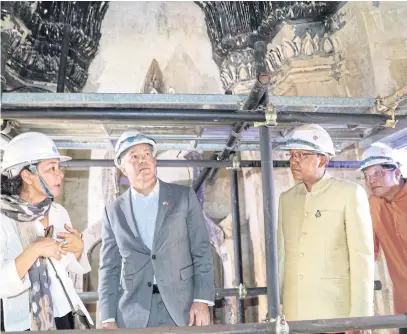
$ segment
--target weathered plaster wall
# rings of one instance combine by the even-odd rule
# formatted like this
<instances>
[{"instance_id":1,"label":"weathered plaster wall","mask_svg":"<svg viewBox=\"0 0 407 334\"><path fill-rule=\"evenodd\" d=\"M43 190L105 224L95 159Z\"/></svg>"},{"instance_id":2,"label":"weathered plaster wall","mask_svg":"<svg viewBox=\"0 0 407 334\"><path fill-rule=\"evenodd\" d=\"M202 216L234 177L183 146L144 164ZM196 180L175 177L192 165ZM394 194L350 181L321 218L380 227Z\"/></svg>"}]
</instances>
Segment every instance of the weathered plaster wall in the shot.
<instances>
[{"instance_id":1,"label":"weathered plaster wall","mask_svg":"<svg viewBox=\"0 0 407 334\"><path fill-rule=\"evenodd\" d=\"M349 2L339 11L339 15L343 15L343 19L346 23L343 28L335 33L341 44L348 72L346 76L345 83L348 96L357 97L374 97L378 95L385 96L407 84L407 23L405 19L407 15L407 2L383 1L376 6L371 2Z\"/></svg>"},{"instance_id":2,"label":"weathered plaster wall","mask_svg":"<svg viewBox=\"0 0 407 334\"><path fill-rule=\"evenodd\" d=\"M199 7L192 2L128 2L116 1L111 3L102 24L102 37L99 51L89 70L90 75L84 91L101 92L112 92L131 93L140 92L148 69L153 59L156 59L164 74L166 86L169 92L174 91L178 93L222 93L218 70L212 59L211 46L208 38L203 14Z\"/></svg>"},{"instance_id":3,"label":"weathered plaster wall","mask_svg":"<svg viewBox=\"0 0 407 334\"><path fill-rule=\"evenodd\" d=\"M407 23L406 19L407 15L407 2L389 2L383 1L376 7L366 3L359 2L366 29L374 71L376 91L378 94L387 95L407 84Z\"/></svg>"},{"instance_id":4,"label":"weathered plaster wall","mask_svg":"<svg viewBox=\"0 0 407 334\"><path fill-rule=\"evenodd\" d=\"M61 203L68 210L73 226L81 232L82 232L87 228L88 224L87 217L85 213L90 205L88 194L89 174L89 170L85 169L64 169L64 178L63 193L61 199ZM74 159L89 159L91 156L91 150L66 150L66 154Z\"/></svg>"}]
</instances>

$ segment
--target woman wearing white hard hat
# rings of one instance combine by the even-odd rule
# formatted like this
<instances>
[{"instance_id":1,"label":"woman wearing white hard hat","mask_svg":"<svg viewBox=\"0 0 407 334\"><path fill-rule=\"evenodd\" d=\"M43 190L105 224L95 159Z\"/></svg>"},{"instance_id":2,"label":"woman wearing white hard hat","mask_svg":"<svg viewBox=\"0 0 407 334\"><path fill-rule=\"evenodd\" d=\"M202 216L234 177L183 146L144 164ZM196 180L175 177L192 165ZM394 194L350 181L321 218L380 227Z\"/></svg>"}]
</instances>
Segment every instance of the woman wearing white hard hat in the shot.
<instances>
[{"instance_id":1,"label":"woman wearing white hard hat","mask_svg":"<svg viewBox=\"0 0 407 334\"><path fill-rule=\"evenodd\" d=\"M29 132L17 136L8 143L4 153L1 172L1 213L0 236L0 297L2 301L2 330L9 331L66 329L74 329L74 318L73 311L84 314L89 322L93 322L76 292L72 281L68 276L68 271L83 274L90 271L90 266L86 255L83 251L83 242L78 232L73 228L67 211L60 205L53 202L53 198L59 195L64 175L59 166L60 162L72 159L60 154L52 140L42 133Z\"/></svg>"}]
</instances>

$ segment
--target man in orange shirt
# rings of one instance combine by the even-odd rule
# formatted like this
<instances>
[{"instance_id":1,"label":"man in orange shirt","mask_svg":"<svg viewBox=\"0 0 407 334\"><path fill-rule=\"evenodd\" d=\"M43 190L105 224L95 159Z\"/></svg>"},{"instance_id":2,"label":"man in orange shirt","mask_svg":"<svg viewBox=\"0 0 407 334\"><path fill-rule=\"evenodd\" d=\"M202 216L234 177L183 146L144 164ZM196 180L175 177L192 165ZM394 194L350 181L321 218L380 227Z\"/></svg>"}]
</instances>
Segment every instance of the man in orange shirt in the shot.
<instances>
[{"instance_id":1,"label":"man in orange shirt","mask_svg":"<svg viewBox=\"0 0 407 334\"><path fill-rule=\"evenodd\" d=\"M367 186L372 194L369 200L374 232L375 259L378 259L380 252L380 248L383 250L393 284L394 298L394 310L395 314L400 314L407 313L407 184L406 180L407 172L403 174L402 169L401 154L382 144L376 144L367 149L363 155L361 166ZM407 328L401 328L400 333L407 334Z\"/></svg>"}]
</instances>

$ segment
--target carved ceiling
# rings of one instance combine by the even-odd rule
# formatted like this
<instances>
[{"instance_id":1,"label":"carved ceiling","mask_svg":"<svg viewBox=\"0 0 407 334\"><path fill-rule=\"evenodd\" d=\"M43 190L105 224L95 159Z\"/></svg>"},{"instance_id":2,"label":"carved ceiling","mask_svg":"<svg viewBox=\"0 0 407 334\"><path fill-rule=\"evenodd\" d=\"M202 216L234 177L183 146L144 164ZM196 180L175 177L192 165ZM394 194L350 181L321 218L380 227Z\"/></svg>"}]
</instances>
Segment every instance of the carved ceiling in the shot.
<instances>
[{"instance_id":1,"label":"carved ceiling","mask_svg":"<svg viewBox=\"0 0 407 334\"><path fill-rule=\"evenodd\" d=\"M209 2L201 1L197 3L204 12L209 36L213 50L213 58L220 70L222 82L225 90L230 92L237 83L255 78L254 57L254 43L259 40L269 44L280 30L284 22L293 25L302 25L294 39L278 46L268 49L266 58L267 71L274 72L290 59L300 56L310 57L315 55L326 56L335 52L334 42L328 36L343 25L334 15L346 2L335 1L327 2L317 1L313 2L297 1L278 1L228 2L224 1L216 2Z\"/></svg>"},{"instance_id":2,"label":"carved ceiling","mask_svg":"<svg viewBox=\"0 0 407 334\"><path fill-rule=\"evenodd\" d=\"M2 8L2 38L9 39L8 50L3 50L6 46L2 45L2 55L7 52L7 61L5 77L2 77L3 89L13 89L29 86L40 87L54 91L57 80L63 37L63 28L65 22L71 24L70 47L68 55L66 77L67 75L66 86L69 91L76 92L82 90L88 77L88 68L98 49L101 36L100 28L108 6L107 2L97 1L37 1L33 2L25 1L1 2ZM34 90L34 88L25 88L26 91ZM13 30L5 30L10 26Z\"/></svg>"},{"instance_id":3,"label":"carved ceiling","mask_svg":"<svg viewBox=\"0 0 407 334\"><path fill-rule=\"evenodd\" d=\"M63 24L68 23L72 26L71 41L68 57L66 88L70 91L77 92L82 90L88 77L88 68L98 49L101 36L101 25L108 7L108 2L92 1L15 1L2 3L2 40L11 39L7 50L1 50L8 53L5 75L2 79L4 89L14 89L26 86L40 87L54 91L57 79L63 36ZM301 32L296 38L272 49L268 49L266 60L268 70L274 73L285 61L299 56L328 55L334 52L335 46L329 36L330 32L340 27L332 17L345 2L335 1L326 2L320 1L311 2L299 1L230 1L210 2L199 1L195 2L205 13L208 35L213 47L213 58L219 68L225 92L231 90L237 83L255 78L253 51L254 42L261 40L267 43L272 41L284 23L314 25L318 21L323 28L315 32ZM14 30L3 31L10 24Z\"/></svg>"}]
</instances>

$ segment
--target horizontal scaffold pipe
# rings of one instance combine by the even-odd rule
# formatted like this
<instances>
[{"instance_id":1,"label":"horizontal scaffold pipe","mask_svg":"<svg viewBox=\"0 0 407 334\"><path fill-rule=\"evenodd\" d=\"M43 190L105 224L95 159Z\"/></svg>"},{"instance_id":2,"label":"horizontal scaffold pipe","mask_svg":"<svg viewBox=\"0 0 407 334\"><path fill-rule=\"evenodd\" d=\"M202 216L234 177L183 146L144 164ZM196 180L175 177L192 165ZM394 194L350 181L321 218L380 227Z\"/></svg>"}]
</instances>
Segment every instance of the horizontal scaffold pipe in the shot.
<instances>
[{"instance_id":1,"label":"horizontal scaffold pipe","mask_svg":"<svg viewBox=\"0 0 407 334\"><path fill-rule=\"evenodd\" d=\"M219 300L228 297L239 297L241 293L240 288L216 288L215 293L215 299ZM255 297L261 295L267 295L267 287L256 287L254 288L245 288L245 294L243 299L247 297ZM98 296L98 292L94 291L90 292L85 292L79 293L81 300L85 303L92 303L98 301L99 297Z\"/></svg>"},{"instance_id":2,"label":"horizontal scaffold pipe","mask_svg":"<svg viewBox=\"0 0 407 334\"><path fill-rule=\"evenodd\" d=\"M225 297L240 297L241 291L239 288L215 288L215 299L222 299ZM255 297L261 295L267 295L267 287L255 287L253 288L245 288L245 297ZM85 292L79 293L81 300L85 303L92 303L98 301L99 297L98 296L98 292L94 291ZM381 281L375 281L374 288L376 290L381 290L382 286Z\"/></svg>"},{"instance_id":3,"label":"horizontal scaffold pipe","mask_svg":"<svg viewBox=\"0 0 407 334\"><path fill-rule=\"evenodd\" d=\"M194 94L141 94L119 93L21 93L11 92L13 93L3 93L1 97L3 108L52 108L56 107L93 108L139 108L162 109L190 109L213 110L238 110L240 109L247 110L242 108L245 103L250 100L249 95ZM284 110L318 112L332 112L367 113L374 107L376 102L375 98L353 98L306 96L269 96L269 102L275 107L277 111Z\"/></svg>"},{"instance_id":4,"label":"horizontal scaffold pipe","mask_svg":"<svg viewBox=\"0 0 407 334\"><path fill-rule=\"evenodd\" d=\"M195 109L115 109L89 108L84 109L76 108L49 108L45 110L37 108L21 109L16 109L2 108L2 119L7 120L32 119L39 120L77 120L93 122L102 121L123 121L130 120L167 121L169 125L176 124L180 121L187 121L217 123L221 121L233 123L238 122L265 122L265 117L264 113L226 110L224 111L211 111ZM381 114L363 114L316 112L302 112L280 111L277 115L277 123L289 124L293 123L304 124L314 123L324 125L324 124L339 125L355 125L373 127L384 126L389 117ZM407 119L407 115L399 115L398 120Z\"/></svg>"},{"instance_id":5,"label":"horizontal scaffold pipe","mask_svg":"<svg viewBox=\"0 0 407 334\"><path fill-rule=\"evenodd\" d=\"M225 160L221 161L215 160L157 160L157 167L196 167L219 168L230 168L237 167L242 168L261 167L261 160L242 160L237 164L230 160ZM115 167L113 160L103 159L77 159L61 163L61 166L67 168L78 168L101 167ZM328 168L345 168L356 169L360 167L360 161L329 161ZM285 160L274 160L273 164L275 168L289 168L289 162Z\"/></svg>"},{"instance_id":6,"label":"horizontal scaffold pipe","mask_svg":"<svg viewBox=\"0 0 407 334\"><path fill-rule=\"evenodd\" d=\"M367 317L313 320L295 321L288 321L289 333L314 333L343 332L350 330L383 329L398 328L407 328L407 315L386 315ZM195 326L175 327L144 328L134 329L119 328L120 334L154 334L166 333L179 334L188 334L192 333L197 334L201 333L212 334L245 334L254 333L258 334L271 333L276 333L275 328L275 322L269 322L267 323L252 323L229 325L216 325L196 327ZM63 334L79 334L84 332L79 330L65 330ZM106 329L96 329L92 330L92 334L106 334ZM59 331L54 330L46 332L49 334L59 334ZM16 332L13 334L26 334L26 332Z\"/></svg>"}]
</instances>

